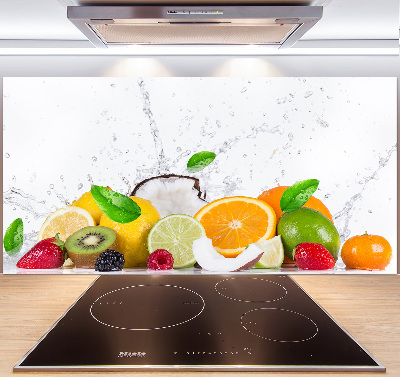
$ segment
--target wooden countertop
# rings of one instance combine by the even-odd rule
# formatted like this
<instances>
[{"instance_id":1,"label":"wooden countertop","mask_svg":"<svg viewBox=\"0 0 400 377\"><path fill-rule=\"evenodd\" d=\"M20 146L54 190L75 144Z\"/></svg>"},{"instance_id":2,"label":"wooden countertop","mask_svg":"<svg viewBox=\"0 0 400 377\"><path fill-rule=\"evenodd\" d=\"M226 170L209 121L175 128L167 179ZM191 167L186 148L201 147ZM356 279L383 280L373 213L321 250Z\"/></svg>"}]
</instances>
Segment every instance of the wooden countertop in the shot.
<instances>
[{"instance_id":1,"label":"wooden countertop","mask_svg":"<svg viewBox=\"0 0 400 377\"><path fill-rule=\"evenodd\" d=\"M400 377L400 276L333 276L303 275L293 277L307 292L365 348L387 368L386 374L376 373L350 373L351 376L380 375ZM58 276L40 275L32 276L26 275L0 275L0 324L1 328L0 345L0 377L13 375L12 368L38 340L70 306L96 277L92 275ZM204 374L222 374L226 376L236 376L263 375L275 377L283 373L263 372L244 373L182 372L178 373L187 377ZM91 375L107 375L107 373L17 373L22 375L41 376L49 376L72 375L77 377ZM151 374L165 377L178 375L174 372L144 372L109 373L113 376L118 376ZM326 376L328 373L286 373L297 376ZM349 374L331 373L336 376L348 376Z\"/></svg>"}]
</instances>

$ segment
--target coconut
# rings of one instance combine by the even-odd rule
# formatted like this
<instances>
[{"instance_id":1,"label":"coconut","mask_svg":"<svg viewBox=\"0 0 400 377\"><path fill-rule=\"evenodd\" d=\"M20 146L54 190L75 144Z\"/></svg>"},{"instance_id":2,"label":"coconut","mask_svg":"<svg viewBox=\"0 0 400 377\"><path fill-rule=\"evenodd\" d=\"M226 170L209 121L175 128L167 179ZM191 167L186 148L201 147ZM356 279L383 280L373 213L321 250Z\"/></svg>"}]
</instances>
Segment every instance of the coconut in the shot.
<instances>
[{"instance_id":1,"label":"coconut","mask_svg":"<svg viewBox=\"0 0 400 377\"><path fill-rule=\"evenodd\" d=\"M185 214L193 217L203 206L207 204L205 200L206 195L201 192L199 180L193 177L171 174L158 176L146 179L136 185L131 195L143 198L149 200L155 206L161 217L173 214Z\"/></svg>"},{"instance_id":2,"label":"coconut","mask_svg":"<svg viewBox=\"0 0 400 377\"><path fill-rule=\"evenodd\" d=\"M205 236L193 241L192 247L194 256L198 264L205 270L223 272L237 271L250 269L255 266L262 256L263 252L259 247L254 244L252 244L236 257L234 258L227 258L217 252L212 244L212 240Z\"/></svg>"}]
</instances>

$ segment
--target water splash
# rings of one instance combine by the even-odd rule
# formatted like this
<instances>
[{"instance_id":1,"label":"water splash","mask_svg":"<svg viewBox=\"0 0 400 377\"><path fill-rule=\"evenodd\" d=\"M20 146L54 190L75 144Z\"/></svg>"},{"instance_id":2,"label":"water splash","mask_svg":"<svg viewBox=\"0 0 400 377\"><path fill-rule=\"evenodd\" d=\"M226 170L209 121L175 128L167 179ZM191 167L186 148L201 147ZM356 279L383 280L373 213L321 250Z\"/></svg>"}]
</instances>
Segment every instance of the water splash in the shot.
<instances>
[{"instance_id":1,"label":"water splash","mask_svg":"<svg viewBox=\"0 0 400 377\"><path fill-rule=\"evenodd\" d=\"M169 169L168 162L165 156L163 147L158 128L151 109L150 95L145 86L143 79L139 79L138 84L144 101L143 106L143 111L149 120L149 124L155 147L157 156L158 166L157 175L169 173Z\"/></svg>"},{"instance_id":2,"label":"water splash","mask_svg":"<svg viewBox=\"0 0 400 377\"><path fill-rule=\"evenodd\" d=\"M333 215L333 219L335 224L341 224L338 229L342 243L348 238L351 233L349 226L351 219L353 215L352 213L354 209L356 202L362 199L362 192L367 188L368 184L371 180L377 180L379 171L386 166L389 162L392 155L397 149L397 143L393 146L392 146L385 157L379 157L378 166L372 173L369 177L364 177L364 181L361 181L362 187L360 191L356 194L352 196L350 200L345 203L345 207L340 211Z\"/></svg>"},{"instance_id":3,"label":"water splash","mask_svg":"<svg viewBox=\"0 0 400 377\"><path fill-rule=\"evenodd\" d=\"M27 216L31 215L35 219L44 218L48 216L51 212L47 207L44 201L39 201L33 196L25 193L21 190L14 187L11 187L9 190L3 193L3 206L10 205L19 208L24 211Z\"/></svg>"},{"instance_id":4,"label":"water splash","mask_svg":"<svg viewBox=\"0 0 400 377\"><path fill-rule=\"evenodd\" d=\"M252 133L244 136L235 136L234 138L226 140L222 145L213 149L221 153L226 153L228 149L230 149L235 145L241 141L247 139L256 139L259 133L269 133L273 134L278 133L281 135L284 133L284 129L280 126L270 127L265 123L258 127L252 127Z\"/></svg>"}]
</instances>

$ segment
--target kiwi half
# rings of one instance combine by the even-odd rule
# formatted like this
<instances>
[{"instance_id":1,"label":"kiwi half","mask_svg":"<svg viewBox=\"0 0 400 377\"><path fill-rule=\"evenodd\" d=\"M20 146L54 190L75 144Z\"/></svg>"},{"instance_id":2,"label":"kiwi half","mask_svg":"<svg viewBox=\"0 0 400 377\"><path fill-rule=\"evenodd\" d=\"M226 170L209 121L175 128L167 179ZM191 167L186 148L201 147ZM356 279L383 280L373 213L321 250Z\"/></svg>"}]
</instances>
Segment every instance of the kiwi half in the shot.
<instances>
[{"instance_id":1,"label":"kiwi half","mask_svg":"<svg viewBox=\"0 0 400 377\"><path fill-rule=\"evenodd\" d=\"M100 253L109 248L116 250L116 234L114 230L104 226L89 226L79 230L68 237L65 243L65 247L67 250L68 255L75 265L76 267L83 268L94 268L94 265Z\"/></svg>"}]
</instances>

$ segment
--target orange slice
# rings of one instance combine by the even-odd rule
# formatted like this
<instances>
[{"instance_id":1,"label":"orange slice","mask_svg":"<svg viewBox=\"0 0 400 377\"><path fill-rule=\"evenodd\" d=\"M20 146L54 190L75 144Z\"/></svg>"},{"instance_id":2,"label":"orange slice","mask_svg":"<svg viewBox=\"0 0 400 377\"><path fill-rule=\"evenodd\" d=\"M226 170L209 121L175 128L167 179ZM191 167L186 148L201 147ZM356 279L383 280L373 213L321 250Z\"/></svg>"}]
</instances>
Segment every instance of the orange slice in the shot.
<instances>
[{"instance_id":1,"label":"orange slice","mask_svg":"<svg viewBox=\"0 0 400 377\"><path fill-rule=\"evenodd\" d=\"M88 226L92 226L96 225L90 213L84 209L73 206L68 206L68 207L59 209L53 213L46 219L41 228L38 235L38 241L47 238L53 237L58 233L61 240L65 241L70 235L78 230Z\"/></svg>"},{"instance_id":2,"label":"orange slice","mask_svg":"<svg viewBox=\"0 0 400 377\"><path fill-rule=\"evenodd\" d=\"M194 217L202 224L205 229L207 237L211 239L214 247L218 252L226 257L235 257L241 253L249 244L266 240L275 236L276 230L276 215L272 207L260 199L238 196L236 197L228 197L216 200L210 203L197 212Z\"/></svg>"}]
</instances>

